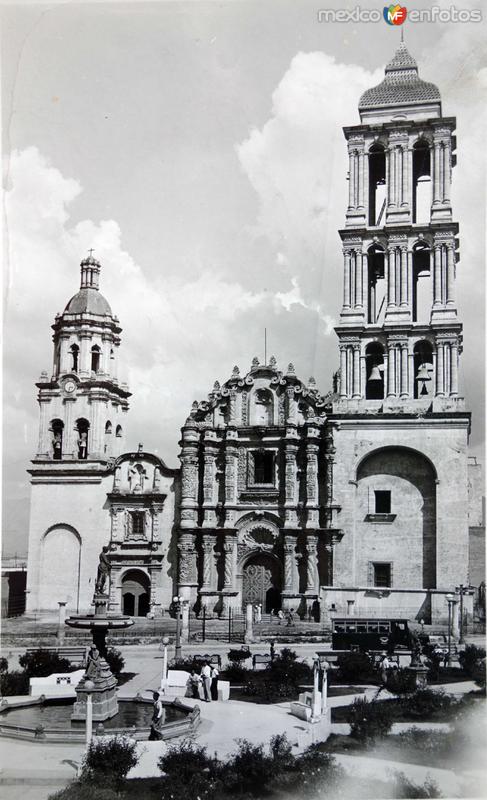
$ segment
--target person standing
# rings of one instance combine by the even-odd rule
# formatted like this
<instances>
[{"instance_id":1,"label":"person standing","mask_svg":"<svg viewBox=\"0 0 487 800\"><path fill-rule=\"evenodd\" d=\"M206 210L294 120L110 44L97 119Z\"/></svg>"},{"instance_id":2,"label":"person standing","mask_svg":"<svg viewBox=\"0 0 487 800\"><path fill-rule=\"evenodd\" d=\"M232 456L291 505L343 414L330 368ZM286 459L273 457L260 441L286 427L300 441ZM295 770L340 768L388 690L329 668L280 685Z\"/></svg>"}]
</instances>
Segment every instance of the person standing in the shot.
<instances>
[{"instance_id":1,"label":"person standing","mask_svg":"<svg viewBox=\"0 0 487 800\"><path fill-rule=\"evenodd\" d=\"M157 741L163 739L162 729L165 719L165 712L158 692L153 692L153 700L154 704L149 737L149 741Z\"/></svg>"},{"instance_id":2,"label":"person standing","mask_svg":"<svg viewBox=\"0 0 487 800\"><path fill-rule=\"evenodd\" d=\"M207 702L211 702L211 669L208 662L205 663L201 670L201 676L203 684L204 696L204 700Z\"/></svg>"},{"instance_id":3,"label":"person standing","mask_svg":"<svg viewBox=\"0 0 487 800\"><path fill-rule=\"evenodd\" d=\"M188 687L190 691L190 696L194 699L200 699L200 689L201 679L197 672L193 669L190 676L188 680Z\"/></svg>"},{"instance_id":4,"label":"person standing","mask_svg":"<svg viewBox=\"0 0 487 800\"><path fill-rule=\"evenodd\" d=\"M387 684L387 680L389 669L390 671L391 664L387 656L386 652L382 652L382 659L380 663L380 670L382 683L384 686Z\"/></svg>"},{"instance_id":5,"label":"person standing","mask_svg":"<svg viewBox=\"0 0 487 800\"><path fill-rule=\"evenodd\" d=\"M211 668L211 698L214 702L218 700L218 682L219 670L214 664Z\"/></svg>"}]
</instances>

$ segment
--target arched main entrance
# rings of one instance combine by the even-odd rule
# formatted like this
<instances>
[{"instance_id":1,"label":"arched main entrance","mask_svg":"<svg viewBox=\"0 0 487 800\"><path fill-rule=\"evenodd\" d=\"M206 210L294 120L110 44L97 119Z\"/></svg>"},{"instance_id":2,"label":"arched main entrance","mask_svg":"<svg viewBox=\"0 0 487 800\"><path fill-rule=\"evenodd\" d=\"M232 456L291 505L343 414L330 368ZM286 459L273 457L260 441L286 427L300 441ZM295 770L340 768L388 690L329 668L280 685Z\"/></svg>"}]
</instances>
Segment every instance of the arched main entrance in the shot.
<instances>
[{"instance_id":1,"label":"arched main entrance","mask_svg":"<svg viewBox=\"0 0 487 800\"><path fill-rule=\"evenodd\" d=\"M276 559L266 553L258 553L250 558L246 563L243 571L242 594L242 602L244 607L248 604L262 604L262 610L268 613L281 608L281 579L279 565Z\"/></svg>"},{"instance_id":2,"label":"arched main entrance","mask_svg":"<svg viewBox=\"0 0 487 800\"><path fill-rule=\"evenodd\" d=\"M147 575L140 570L130 570L124 576L122 582L122 612L128 615L141 617L146 616L150 609L150 581Z\"/></svg>"}]
</instances>

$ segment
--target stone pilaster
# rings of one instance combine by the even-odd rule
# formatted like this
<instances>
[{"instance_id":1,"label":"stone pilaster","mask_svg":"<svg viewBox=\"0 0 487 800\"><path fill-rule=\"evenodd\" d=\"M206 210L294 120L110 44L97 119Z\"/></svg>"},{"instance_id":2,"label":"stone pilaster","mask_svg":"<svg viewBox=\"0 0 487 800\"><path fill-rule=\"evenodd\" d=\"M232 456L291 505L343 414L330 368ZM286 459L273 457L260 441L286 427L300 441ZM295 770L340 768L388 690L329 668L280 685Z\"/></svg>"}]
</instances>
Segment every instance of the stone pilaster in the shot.
<instances>
[{"instance_id":1,"label":"stone pilaster","mask_svg":"<svg viewBox=\"0 0 487 800\"><path fill-rule=\"evenodd\" d=\"M215 527L216 521L217 488L216 479L216 460L218 449L216 446L216 435L215 431L210 431L205 431L204 448L204 454L203 458L204 462L203 483L203 508L204 512L203 527Z\"/></svg>"},{"instance_id":2,"label":"stone pilaster","mask_svg":"<svg viewBox=\"0 0 487 800\"><path fill-rule=\"evenodd\" d=\"M49 421L50 399L51 398L39 396L40 415L39 422L39 430L38 449L37 456L52 456L53 450L50 440Z\"/></svg>"},{"instance_id":3,"label":"stone pilaster","mask_svg":"<svg viewBox=\"0 0 487 800\"><path fill-rule=\"evenodd\" d=\"M195 535L187 532L182 532L179 537L178 544L178 568L179 588L182 590L187 587L192 587L197 585L197 569L196 562Z\"/></svg>"},{"instance_id":4,"label":"stone pilaster","mask_svg":"<svg viewBox=\"0 0 487 800\"><path fill-rule=\"evenodd\" d=\"M216 540L215 536L210 534L204 534L202 541L203 562L202 569L202 585L201 589L204 591L210 591L216 588L214 584L214 575L215 553L214 548Z\"/></svg>"},{"instance_id":5,"label":"stone pilaster","mask_svg":"<svg viewBox=\"0 0 487 800\"><path fill-rule=\"evenodd\" d=\"M198 439L199 435L195 424L190 418L183 429L182 448L182 452L180 458L182 466L181 473L181 528L195 528L197 524L197 503L198 481Z\"/></svg>"},{"instance_id":6,"label":"stone pilaster","mask_svg":"<svg viewBox=\"0 0 487 800\"><path fill-rule=\"evenodd\" d=\"M318 537L315 535L308 534L306 538L306 542L305 546L306 550L306 593L309 594L317 595L319 591L318 555L317 547L318 543Z\"/></svg>"},{"instance_id":7,"label":"stone pilaster","mask_svg":"<svg viewBox=\"0 0 487 800\"><path fill-rule=\"evenodd\" d=\"M224 585L223 590L235 591L235 571L236 549L236 539L234 534L226 534L224 540L223 546L224 558Z\"/></svg>"},{"instance_id":8,"label":"stone pilaster","mask_svg":"<svg viewBox=\"0 0 487 800\"><path fill-rule=\"evenodd\" d=\"M63 437L63 458L73 458L75 455L75 448L77 451L77 446L74 441L75 437L74 424L74 410L75 398L66 397L63 402L65 409L65 415Z\"/></svg>"},{"instance_id":9,"label":"stone pilaster","mask_svg":"<svg viewBox=\"0 0 487 800\"><path fill-rule=\"evenodd\" d=\"M288 428L286 437L285 448L285 527L296 527L297 521L298 488L297 479L297 467L296 458L298 449L297 432L295 428Z\"/></svg>"},{"instance_id":10,"label":"stone pilaster","mask_svg":"<svg viewBox=\"0 0 487 800\"><path fill-rule=\"evenodd\" d=\"M319 444L315 441L308 440L306 447L306 502L307 512L306 527L313 528L319 527L319 505L318 482L318 462ZM317 429L308 428L308 438L319 434Z\"/></svg>"},{"instance_id":11,"label":"stone pilaster","mask_svg":"<svg viewBox=\"0 0 487 800\"><path fill-rule=\"evenodd\" d=\"M299 588L296 561L296 536L288 534L284 538L284 581L283 592L286 594L297 594Z\"/></svg>"},{"instance_id":12,"label":"stone pilaster","mask_svg":"<svg viewBox=\"0 0 487 800\"><path fill-rule=\"evenodd\" d=\"M228 526L233 524L237 505L238 489L238 450L237 443L238 439L237 430L229 427L226 434L225 463L225 521Z\"/></svg>"}]
</instances>

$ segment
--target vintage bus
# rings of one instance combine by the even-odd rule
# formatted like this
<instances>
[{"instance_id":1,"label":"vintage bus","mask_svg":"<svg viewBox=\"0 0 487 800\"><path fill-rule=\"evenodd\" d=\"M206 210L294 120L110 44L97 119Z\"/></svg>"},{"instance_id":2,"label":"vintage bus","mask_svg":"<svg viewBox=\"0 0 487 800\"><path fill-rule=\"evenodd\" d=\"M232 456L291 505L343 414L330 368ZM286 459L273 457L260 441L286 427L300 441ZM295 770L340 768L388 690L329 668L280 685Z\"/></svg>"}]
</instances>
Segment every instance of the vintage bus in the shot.
<instances>
[{"instance_id":1,"label":"vintage bus","mask_svg":"<svg viewBox=\"0 0 487 800\"><path fill-rule=\"evenodd\" d=\"M348 617L332 619L332 646L333 650L355 649L376 650L392 650L398 647L410 648L411 642L407 619L388 619Z\"/></svg>"}]
</instances>

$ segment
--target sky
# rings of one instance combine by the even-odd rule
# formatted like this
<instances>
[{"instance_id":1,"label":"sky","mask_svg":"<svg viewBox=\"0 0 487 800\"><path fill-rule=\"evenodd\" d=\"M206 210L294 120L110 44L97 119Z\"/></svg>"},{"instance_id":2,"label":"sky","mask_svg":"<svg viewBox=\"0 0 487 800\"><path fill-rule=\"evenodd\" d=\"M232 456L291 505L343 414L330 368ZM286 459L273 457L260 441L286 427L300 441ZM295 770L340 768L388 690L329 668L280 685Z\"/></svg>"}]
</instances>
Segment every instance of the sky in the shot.
<instances>
[{"instance_id":1,"label":"sky","mask_svg":"<svg viewBox=\"0 0 487 800\"><path fill-rule=\"evenodd\" d=\"M28 465L36 450L38 421L35 380L52 365L51 323L79 288L79 262L92 246L102 265L100 287L122 325L121 372L133 393L127 424L129 450L140 442L174 468L177 464L179 434L194 399L204 399L216 380L225 382L235 364L246 373L255 354L262 360L266 327L269 352L283 369L292 361L303 381L312 375L325 393L339 364L335 325L342 296L342 254L337 229L343 226L347 201L347 159L342 127L359 123L357 104L362 92L381 81L384 67L400 43L400 29L380 23L319 23L317 10L336 7L334 0L174 2L4 4L0 7L2 35L2 129L4 192L3 528L3 549L9 554L26 552L29 502ZM404 23L405 42L419 64L420 76L440 86L444 115L457 115L457 158L452 195L454 218L460 222L460 261L457 268L458 306L465 327L461 377L468 408L473 411L472 453L483 458L484 414L484 279L486 40L484 23ZM460 8L480 7L462 0Z\"/></svg>"}]
</instances>

